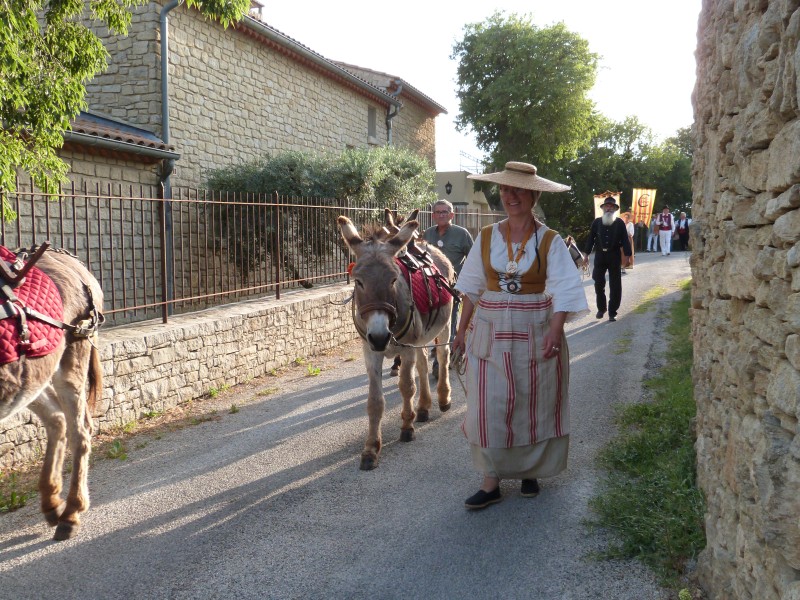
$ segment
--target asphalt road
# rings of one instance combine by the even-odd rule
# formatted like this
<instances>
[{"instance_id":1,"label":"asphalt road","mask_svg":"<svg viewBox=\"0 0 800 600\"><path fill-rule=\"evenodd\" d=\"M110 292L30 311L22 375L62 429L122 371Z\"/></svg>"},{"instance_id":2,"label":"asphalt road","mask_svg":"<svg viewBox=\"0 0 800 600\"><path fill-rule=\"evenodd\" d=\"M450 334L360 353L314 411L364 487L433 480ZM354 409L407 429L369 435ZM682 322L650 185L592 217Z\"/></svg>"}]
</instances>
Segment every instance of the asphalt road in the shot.
<instances>
[{"instance_id":1,"label":"asphalt road","mask_svg":"<svg viewBox=\"0 0 800 600\"><path fill-rule=\"evenodd\" d=\"M598 449L614 435L613 414L615 404L641 401L643 379L663 362L663 327L667 306L678 297L677 283L690 277L688 254L638 254L635 270L623 277L623 303L616 323L587 316L567 326L572 362L570 463L564 474L542 481L542 493L534 499L520 497L517 481L502 482L503 502L472 513L462 503L480 485L459 427L465 411L463 391L453 374L453 409L441 415L434 404L431 422L419 425L415 442L399 443L399 396L385 362L387 413L383 427L384 445L379 468L367 473L357 469L366 426L366 378L358 349L310 362L327 366L317 377L304 377L301 370L230 391L219 402L241 407L238 413L220 412L217 418L175 431L140 436L128 443L128 460L96 459L89 474L92 505L77 539L54 543L35 502L15 512L0 515L0 598L5 599L259 599L395 599L654 599L667 597L644 567L633 561L597 561L590 555L606 546L609 533L588 529L588 500L596 491L600 472L593 461ZM638 314L632 310L656 287L664 291L651 310ZM591 307L595 306L591 278L583 281Z\"/></svg>"}]
</instances>

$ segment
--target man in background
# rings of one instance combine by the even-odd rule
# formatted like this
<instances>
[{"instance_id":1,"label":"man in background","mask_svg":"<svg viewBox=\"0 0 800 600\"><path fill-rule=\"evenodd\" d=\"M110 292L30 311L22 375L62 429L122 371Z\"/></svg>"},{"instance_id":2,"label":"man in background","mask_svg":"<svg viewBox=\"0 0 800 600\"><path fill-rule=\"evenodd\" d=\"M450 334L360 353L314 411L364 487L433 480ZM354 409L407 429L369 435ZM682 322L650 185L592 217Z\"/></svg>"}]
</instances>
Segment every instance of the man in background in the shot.
<instances>
[{"instance_id":1,"label":"man in background","mask_svg":"<svg viewBox=\"0 0 800 600\"><path fill-rule=\"evenodd\" d=\"M588 255L596 248L592 276L595 286L597 310L596 317L600 320L608 310L609 321L614 322L620 305L622 292L621 281L622 267L627 265L632 255L632 251L626 226L622 219L615 217L615 213L619 208L613 197L607 197L601 206L604 214L592 223L586 249L587 256L586 263L588 265ZM607 302L605 291L606 278L608 272L610 294Z\"/></svg>"},{"instance_id":2,"label":"man in background","mask_svg":"<svg viewBox=\"0 0 800 600\"><path fill-rule=\"evenodd\" d=\"M455 216L454 207L449 201L443 199L437 201L433 207L433 220L435 224L424 231L423 236L424 240L444 253L454 267L456 278L458 277L466 257L473 245L474 240L468 230L452 223ZM454 296L451 321L450 342L455 336L458 324L458 314L461 302L459 297ZM434 358L432 366L432 374L434 378L438 378L438 363L434 353Z\"/></svg>"},{"instance_id":3,"label":"man in background","mask_svg":"<svg viewBox=\"0 0 800 600\"><path fill-rule=\"evenodd\" d=\"M657 216L656 222L659 232L659 243L661 247L662 256L670 255L671 251L671 242L675 226L673 217L670 213L669 206L665 205L662 210L662 213Z\"/></svg>"},{"instance_id":4,"label":"man in background","mask_svg":"<svg viewBox=\"0 0 800 600\"><path fill-rule=\"evenodd\" d=\"M658 247L658 235L657 216L653 214L649 227L648 232L647 252L657 252L659 248Z\"/></svg>"},{"instance_id":5,"label":"man in background","mask_svg":"<svg viewBox=\"0 0 800 600\"><path fill-rule=\"evenodd\" d=\"M443 199L438 201L433 205L432 217L435 224L423 232L423 239L429 244L437 248L446 256L453 266L457 278L466 257L473 245L473 239L468 230L452 223L455 216L454 207L449 201ZM458 313L460 306L460 297L454 296L451 320L450 341L454 338L458 323ZM434 350L431 371L434 379L438 379L438 363ZM396 357L390 373L395 376L399 374L400 358Z\"/></svg>"},{"instance_id":6,"label":"man in background","mask_svg":"<svg viewBox=\"0 0 800 600\"><path fill-rule=\"evenodd\" d=\"M689 222L685 212L681 212L679 218L676 223L675 230L675 234L677 235L678 249L682 251L687 251L689 242Z\"/></svg>"}]
</instances>

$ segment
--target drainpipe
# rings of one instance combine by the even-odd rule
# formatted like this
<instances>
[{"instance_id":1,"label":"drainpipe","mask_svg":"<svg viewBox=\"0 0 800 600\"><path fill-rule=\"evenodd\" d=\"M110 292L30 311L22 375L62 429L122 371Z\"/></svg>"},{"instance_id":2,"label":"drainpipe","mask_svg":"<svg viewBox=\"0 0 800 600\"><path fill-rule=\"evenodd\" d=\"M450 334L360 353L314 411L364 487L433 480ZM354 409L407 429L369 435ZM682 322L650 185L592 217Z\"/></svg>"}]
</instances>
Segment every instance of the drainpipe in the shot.
<instances>
[{"instance_id":1,"label":"drainpipe","mask_svg":"<svg viewBox=\"0 0 800 600\"><path fill-rule=\"evenodd\" d=\"M163 219L165 235L164 241L165 251L165 258L163 288L166 293L164 300L168 301L174 299L174 258L173 235L173 219L171 202L172 196L170 177L175 167L175 159L168 158L162 161L162 191L164 202L164 215ZM172 0L162 8L160 15L161 53L161 97L162 119L162 141L168 145L170 141L169 116L169 80L168 75L169 53L168 13L179 5L180 0ZM166 315L174 313L174 305L168 304L164 312L164 321L166 321Z\"/></svg>"},{"instance_id":2,"label":"drainpipe","mask_svg":"<svg viewBox=\"0 0 800 600\"><path fill-rule=\"evenodd\" d=\"M399 113L400 107L399 102L394 108L393 112L391 104L387 109L386 126L387 124L387 145L391 146L393 144L392 125L392 120ZM401 80L397 79L393 82L397 85L396 91L390 95L395 98L399 99L399 96L402 91L403 85Z\"/></svg>"}]
</instances>

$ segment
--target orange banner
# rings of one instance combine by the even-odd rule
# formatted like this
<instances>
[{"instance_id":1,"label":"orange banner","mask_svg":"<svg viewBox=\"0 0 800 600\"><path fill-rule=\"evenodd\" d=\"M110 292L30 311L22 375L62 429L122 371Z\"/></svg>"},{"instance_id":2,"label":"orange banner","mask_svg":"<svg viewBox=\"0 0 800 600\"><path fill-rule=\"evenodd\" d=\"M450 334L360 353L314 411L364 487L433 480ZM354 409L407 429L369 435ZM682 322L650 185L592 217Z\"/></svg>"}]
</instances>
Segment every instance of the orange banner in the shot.
<instances>
[{"instance_id":1,"label":"orange banner","mask_svg":"<svg viewBox=\"0 0 800 600\"><path fill-rule=\"evenodd\" d=\"M656 196L656 189L648 189L634 188L632 192L632 220L634 224L642 222L649 227Z\"/></svg>"},{"instance_id":2,"label":"orange banner","mask_svg":"<svg viewBox=\"0 0 800 600\"><path fill-rule=\"evenodd\" d=\"M594 206L594 213L595 218L601 217L603 212L600 207L607 197L612 197L615 201L615 203L619 206L620 202L620 198L621 192L615 192L607 191L593 196L595 201Z\"/></svg>"}]
</instances>

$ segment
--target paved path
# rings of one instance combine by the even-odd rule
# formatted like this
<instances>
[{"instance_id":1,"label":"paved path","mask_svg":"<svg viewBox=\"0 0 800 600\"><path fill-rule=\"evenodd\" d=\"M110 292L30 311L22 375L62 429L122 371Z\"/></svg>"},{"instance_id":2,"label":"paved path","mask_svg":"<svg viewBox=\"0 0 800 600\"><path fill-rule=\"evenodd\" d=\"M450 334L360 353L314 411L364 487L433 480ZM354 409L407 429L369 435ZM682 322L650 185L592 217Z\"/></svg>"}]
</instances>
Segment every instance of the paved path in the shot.
<instances>
[{"instance_id":1,"label":"paved path","mask_svg":"<svg viewBox=\"0 0 800 600\"><path fill-rule=\"evenodd\" d=\"M667 597L644 568L632 561L594 561L589 555L605 546L607 535L586 529L587 502L596 490L599 473L593 462L597 450L613 435L613 405L640 400L642 377L660 364L665 310L679 295L675 284L691 276L687 254L637 255L637 267L623 278L623 304L616 324L589 316L567 326L572 360L572 426L570 467L560 476L543 481L543 491L535 500L519 497L518 482L503 482L504 501L478 513L464 510L463 501L480 485L459 427L465 411L463 392L454 377L454 407L446 414L433 410L431 422L419 426L416 442L399 444L399 397L386 364L387 416L384 422L384 448L379 469L368 473L357 470L365 428L366 379L358 349L316 361L331 366L316 377L303 377L301 368L279 379L269 378L226 393L219 405L242 407L236 414L221 410L217 419L161 435L142 435L128 442L128 460L96 459L90 473L92 504L79 538L55 544L34 503L11 514L0 515L0 599L195 599L199 598L352 599L590 599L641 600ZM657 285L667 291L650 311L638 315L631 310ZM583 282L593 308L592 281ZM255 394L280 387L269 396Z\"/></svg>"}]
</instances>

